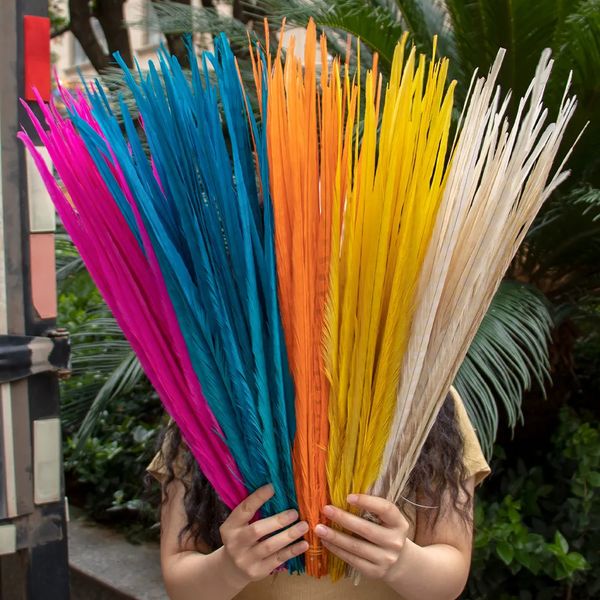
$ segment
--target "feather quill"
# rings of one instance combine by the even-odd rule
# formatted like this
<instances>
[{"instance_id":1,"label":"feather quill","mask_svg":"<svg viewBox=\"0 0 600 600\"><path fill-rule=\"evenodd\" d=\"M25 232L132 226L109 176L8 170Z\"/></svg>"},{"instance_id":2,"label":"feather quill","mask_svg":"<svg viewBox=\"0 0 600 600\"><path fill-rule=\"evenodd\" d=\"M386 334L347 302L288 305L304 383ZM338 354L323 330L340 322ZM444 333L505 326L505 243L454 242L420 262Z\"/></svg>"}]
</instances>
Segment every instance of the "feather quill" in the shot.
<instances>
[{"instance_id":1,"label":"feather quill","mask_svg":"<svg viewBox=\"0 0 600 600\"><path fill-rule=\"evenodd\" d=\"M280 436L288 445L287 453L277 447L275 426L286 429L290 419L285 413L280 420L273 415L266 374L264 300L262 279L257 272L263 260L262 228L257 221L259 210L253 171L248 163L249 135L247 117L236 66L225 38L216 41L215 55L203 54L202 70L192 61L192 85L188 83L177 61L162 52L159 58L160 72L151 64L149 76L136 81L123 64L125 81L132 91L142 118L153 163L145 156L136 128L126 106L120 103L127 136L118 140L113 116L103 111L97 97L91 97L100 126L115 130L110 144L127 173L172 298L195 367L206 391L207 399L223 429L225 437L239 465L245 483L251 490L271 481L277 493L265 508L266 515L295 505L288 432ZM219 99L223 108L232 154L230 158L218 108ZM210 81L210 68L217 72L218 88ZM275 357L284 372L283 355ZM154 168L161 184L151 175Z\"/></svg>"},{"instance_id":2,"label":"feather quill","mask_svg":"<svg viewBox=\"0 0 600 600\"><path fill-rule=\"evenodd\" d=\"M400 363L406 344L417 281L443 190L445 171L444 159L450 124L454 83L446 85L447 61L432 62L427 70L424 56L417 58L414 47L404 61L405 37L396 48L390 81L381 100L381 82L372 70L366 73L362 136L356 131L355 151L342 212L343 223L339 258L331 277L331 291L328 310L326 351L331 383L330 438L328 469L330 491L334 504L344 506L349 492L367 492L378 474L393 415ZM343 564L335 559L330 566L335 579L343 573Z\"/></svg>"},{"instance_id":3,"label":"feather quill","mask_svg":"<svg viewBox=\"0 0 600 600\"><path fill-rule=\"evenodd\" d=\"M190 84L177 61L161 49L157 65L150 63L148 75L131 73L118 55L125 82L132 91L150 152L148 157L140 139L140 131L123 100L118 101L124 133L99 83L86 91L92 119L86 119L71 107L70 116L104 186L116 197L112 205L119 208L141 250L156 257L153 266L162 279L195 374L200 381L208 404L222 430L222 437L239 467L238 483L251 491L270 481L277 492L262 510L266 516L297 506L291 460L291 442L294 424L293 397L286 354L274 333L281 332L277 303L272 238L264 235L272 216L264 212L259 196L251 142L265 136L247 112L247 102L233 54L224 35L215 40L215 54L205 53L198 65L190 45L192 80ZM292 560L288 566L295 571L303 570L301 558ZM99 228L112 234L108 225L99 220ZM145 301L152 306L150 289L145 290ZM122 183L128 188L127 199L120 190ZM147 306L139 315L147 318ZM133 268L128 277L137 279Z\"/></svg>"}]
</instances>

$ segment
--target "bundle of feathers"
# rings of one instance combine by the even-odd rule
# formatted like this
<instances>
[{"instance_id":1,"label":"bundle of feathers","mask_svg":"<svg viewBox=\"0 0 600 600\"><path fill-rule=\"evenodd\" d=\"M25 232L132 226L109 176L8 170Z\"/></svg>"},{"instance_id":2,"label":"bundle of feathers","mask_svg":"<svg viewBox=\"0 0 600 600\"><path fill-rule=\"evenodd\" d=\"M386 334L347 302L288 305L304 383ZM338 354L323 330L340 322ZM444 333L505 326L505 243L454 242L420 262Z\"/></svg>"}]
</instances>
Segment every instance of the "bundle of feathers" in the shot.
<instances>
[{"instance_id":1,"label":"bundle of feathers","mask_svg":"<svg viewBox=\"0 0 600 600\"><path fill-rule=\"evenodd\" d=\"M503 275L544 200L568 174L551 168L576 101L565 96L554 122L549 123L542 96L553 64L545 53L511 124L505 117L510 96L495 86L503 55L501 51L487 76L474 79L459 121L453 124L455 82L447 82L448 60L419 56L404 37L397 44L389 81L383 82L374 61L365 76L329 54L312 21L307 28L303 59L296 57L293 40L284 57L281 44L271 56L267 27L264 47L252 42L254 88L251 100L226 36L216 37L213 50L197 58L190 44L191 74L163 49L147 72L129 70L117 56L136 109L109 94L98 81L73 94L59 87L65 111L39 101L41 119L24 104L54 167L50 171L33 139L23 130L20 137L34 157L60 218L201 469L229 508L269 481L277 492L262 510L264 517L295 506L313 529L326 502L345 507L348 493L370 492L398 502L443 401ZM289 562L289 571L340 577L344 565L324 552L311 532L308 553Z\"/></svg>"}]
</instances>

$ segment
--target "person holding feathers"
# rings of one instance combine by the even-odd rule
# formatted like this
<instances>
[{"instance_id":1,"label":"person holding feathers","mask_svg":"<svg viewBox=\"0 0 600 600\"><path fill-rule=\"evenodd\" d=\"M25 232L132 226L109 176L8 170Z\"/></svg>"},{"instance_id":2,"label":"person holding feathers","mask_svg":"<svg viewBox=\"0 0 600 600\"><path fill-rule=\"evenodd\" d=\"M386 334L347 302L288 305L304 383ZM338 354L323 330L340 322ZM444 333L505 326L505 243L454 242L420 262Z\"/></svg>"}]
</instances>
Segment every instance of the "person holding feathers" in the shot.
<instances>
[{"instance_id":1,"label":"person holding feathers","mask_svg":"<svg viewBox=\"0 0 600 600\"><path fill-rule=\"evenodd\" d=\"M308 522L299 520L297 510L290 510L265 519L252 520L262 505L273 493L271 485L260 488L232 511L221 502L201 472L173 423L167 426L160 449L147 469L161 483L163 496L161 511L161 559L164 581L170 600L230 600L309 600L361 599L450 600L458 596L466 583L471 557L474 488L491 472L460 398L452 387L430 433L399 504L395 505L379 497L361 494L348 498L350 505L374 515L375 519L367 519L330 505L323 505L321 521L314 531L329 552L336 555L362 575L357 586L349 576L334 583L329 577L317 578L277 571L288 559L306 553L309 544L303 539L308 529ZM331 528L334 523L346 529L344 533Z\"/></svg>"},{"instance_id":2,"label":"person holding feathers","mask_svg":"<svg viewBox=\"0 0 600 600\"><path fill-rule=\"evenodd\" d=\"M34 158L62 220L172 419L148 472L161 482L161 560L166 588L171 599L379 599L432 600L457 598L467 581L472 547L474 489L490 472L460 396L451 386L503 275L544 200L566 176L561 165L552 178L549 173L576 101L565 94L555 123L547 124L542 98L552 65L546 52L511 124L505 118L509 100L496 89L502 51L487 76L475 80L451 141L454 82L447 83L448 61L418 55L404 37L397 44L385 88L375 57L363 80L359 47L356 73L329 56L324 35L320 41L320 63L315 23L308 24L303 61L290 49L271 58L267 24L265 49L251 47L258 110L250 100L228 40L222 33L199 62L190 43L191 80L164 48L147 75L133 75L118 56L136 111L120 97L117 111L99 82L74 96L62 89L65 113L39 99L41 119L26 105L27 112L52 160L60 185L26 131L19 135Z\"/></svg>"},{"instance_id":3,"label":"person holding feathers","mask_svg":"<svg viewBox=\"0 0 600 600\"><path fill-rule=\"evenodd\" d=\"M231 510L221 502L172 422L148 471L162 483L161 558L166 589L173 600L209 599L450 600L459 596L467 581L472 551L474 488L491 472L460 397L451 384L510 260L544 199L566 176L560 169L547 183L549 170L575 103L566 97L556 121L541 130L542 95L552 65L544 54L517 120L510 128L504 118L507 102L501 102L495 85L503 55L501 51L488 76L475 80L453 143L449 141L455 82L445 84L449 61L419 58L414 48L405 57L406 37L398 42L385 91L375 60L362 85L360 63L353 79L336 58L329 62L324 36L321 40L321 73L317 83L315 25L309 23L303 62L295 57L293 42L282 62L280 45L275 60L256 51L253 69L265 137L255 142L258 155L267 155L262 192L272 216L279 307L289 368L294 383L295 431L292 458L298 506L261 518L261 508L278 496L271 485L261 486ZM306 571L298 575L289 564L300 556Z\"/></svg>"}]
</instances>

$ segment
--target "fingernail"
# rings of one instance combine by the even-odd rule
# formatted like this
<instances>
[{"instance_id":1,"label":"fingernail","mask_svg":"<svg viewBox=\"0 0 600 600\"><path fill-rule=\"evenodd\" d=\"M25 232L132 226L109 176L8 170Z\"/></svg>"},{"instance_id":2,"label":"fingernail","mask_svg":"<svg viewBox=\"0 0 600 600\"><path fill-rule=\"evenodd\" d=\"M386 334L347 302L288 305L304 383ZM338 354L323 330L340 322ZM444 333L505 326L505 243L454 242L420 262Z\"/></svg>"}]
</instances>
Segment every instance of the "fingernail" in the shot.
<instances>
[{"instance_id":1,"label":"fingernail","mask_svg":"<svg viewBox=\"0 0 600 600\"><path fill-rule=\"evenodd\" d=\"M354 494L351 494L347 496L347 500L349 504L353 504L357 502L358 502L358 495Z\"/></svg>"},{"instance_id":2,"label":"fingernail","mask_svg":"<svg viewBox=\"0 0 600 600\"><path fill-rule=\"evenodd\" d=\"M274 487L271 483L270 483L266 485L266 488L267 492L274 495L275 492Z\"/></svg>"},{"instance_id":3,"label":"fingernail","mask_svg":"<svg viewBox=\"0 0 600 600\"><path fill-rule=\"evenodd\" d=\"M298 517L298 512L294 509L289 509L285 514L285 519L291 521L296 520Z\"/></svg>"},{"instance_id":4,"label":"fingernail","mask_svg":"<svg viewBox=\"0 0 600 600\"><path fill-rule=\"evenodd\" d=\"M328 532L328 528L322 524L318 524L315 528L315 533L320 536L326 536Z\"/></svg>"},{"instance_id":5,"label":"fingernail","mask_svg":"<svg viewBox=\"0 0 600 600\"><path fill-rule=\"evenodd\" d=\"M299 552L301 553L307 551L309 547L309 544L305 541L304 541L300 543L299 548Z\"/></svg>"},{"instance_id":6,"label":"fingernail","mask_svg":"<svg viewBox=\"0 0 600 600\"><path fill-rule=\"evenodd\" d=\"M307 522L302 522L298 524L297 529L300 533L305 533L307 530L308 532L309 527Z\"/></svg>"},{"instance_id":7,"label":"fingernail","mask_svg":"<svg viewBox=\"0 0 600 600\"><path fill-rule=\"evenodd\" d=\"M333 514L334 510L333 511L333 506L329 505L325 505L327 506L324 506L322 511L324 515L330 516Z\"/></svg>"}]
</instances>

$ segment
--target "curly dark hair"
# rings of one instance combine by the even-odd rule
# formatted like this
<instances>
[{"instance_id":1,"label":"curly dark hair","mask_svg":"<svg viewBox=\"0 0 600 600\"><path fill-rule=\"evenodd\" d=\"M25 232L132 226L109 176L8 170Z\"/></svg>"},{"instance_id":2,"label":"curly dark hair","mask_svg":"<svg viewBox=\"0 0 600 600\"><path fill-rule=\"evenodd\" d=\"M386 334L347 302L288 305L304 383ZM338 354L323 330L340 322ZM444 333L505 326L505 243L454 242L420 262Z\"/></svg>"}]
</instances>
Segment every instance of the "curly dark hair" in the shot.
<instances>
[{"instance_id":1,"label":"curly dark hair","mask_svg":"<svg viewBox=\"0 0 600 600\"><path fill-rule=\"evenodd\" d=\"M466 473L462 458L464 443L456 417L454 400L449 393L443 404L412 472L401 502L414 503L410 498L417 499L416 508L434 525L442 515L443 511L436 508L445 506L454 508L466 524L471 522L472 498L465 487ZM171 421L163 430L159 437L158 450L161 454L166 468L166 477L162 482L164 501L168 499L168 484L178 477L184 485L184 507L188 522L179 534L180 540L188 534L197 546L206 546L213 551L222 545L219 528L230 513L228 507L220 500L212 486L199 468L196 461L183 440L177 426ZM442 503L443 494L447 494L451 502Z\"/></svg>"}]
</instances>

